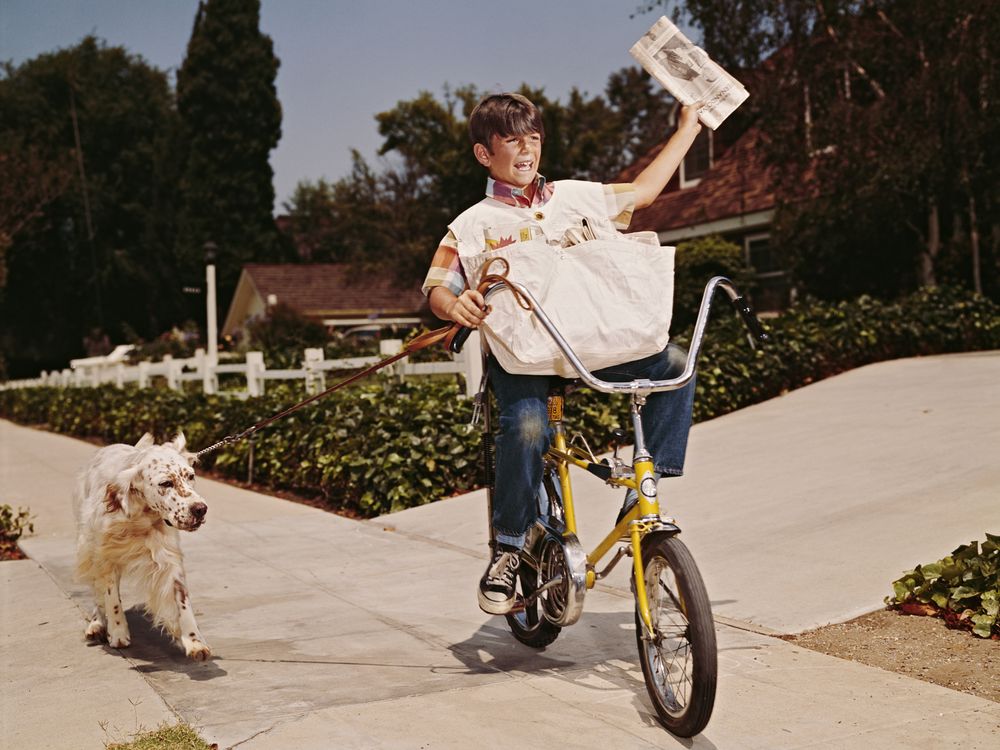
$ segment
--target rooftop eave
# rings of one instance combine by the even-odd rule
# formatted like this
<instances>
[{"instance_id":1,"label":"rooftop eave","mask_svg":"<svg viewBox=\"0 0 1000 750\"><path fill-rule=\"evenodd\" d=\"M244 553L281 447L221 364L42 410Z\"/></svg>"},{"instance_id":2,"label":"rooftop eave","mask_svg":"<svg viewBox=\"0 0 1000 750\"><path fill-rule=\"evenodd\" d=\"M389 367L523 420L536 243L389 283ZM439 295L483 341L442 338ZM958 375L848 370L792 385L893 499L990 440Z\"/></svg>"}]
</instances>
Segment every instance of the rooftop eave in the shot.
<instances>
[{"instance_id":1,"label":"rooftop eave","mask_svg":"<svg viewBox=\"0 0 1000 750\"><path fill-rule=\"evenodd\" d=\"M728 217L722 219L659 231L657 233L662 244L671 244L700 237L716 234L726 234L753 230L768 227L772 223L775 211L772 207L764 210Z\"/></svg>"}]
</instances>

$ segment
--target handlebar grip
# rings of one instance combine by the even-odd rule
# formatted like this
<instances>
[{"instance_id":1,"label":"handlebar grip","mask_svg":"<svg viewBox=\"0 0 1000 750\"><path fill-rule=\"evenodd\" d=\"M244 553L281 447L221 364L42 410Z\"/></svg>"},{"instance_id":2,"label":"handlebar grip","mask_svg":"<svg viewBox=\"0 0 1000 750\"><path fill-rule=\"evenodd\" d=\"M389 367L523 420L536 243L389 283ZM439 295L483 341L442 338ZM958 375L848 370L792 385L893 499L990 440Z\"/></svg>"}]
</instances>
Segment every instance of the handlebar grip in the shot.
<instances>
[{"instance_id":1,"label":"handlebar grip","mask_svg":"<svg viewBox=\"0 0 1000 750\"><path fill-rule=\"evenodd\" d=\"M769 341L770 337L763 329L761 324L748 301L742 295L731 300L734 306L740 314L744 323L750 332L750 345L755 347L755 342L765 343Z\"/></svg>"},{"instance_id":2,"label":"handlebar grip","mask_svg":"<svg viewBox=\"0 0 1000 750\"><path fill-rule=\"evenodd\" d=\"M461 352L464 345L474 329L466 327L460 327L447 346L450 352L457 354Z\"/></svg>"}]
</instances>

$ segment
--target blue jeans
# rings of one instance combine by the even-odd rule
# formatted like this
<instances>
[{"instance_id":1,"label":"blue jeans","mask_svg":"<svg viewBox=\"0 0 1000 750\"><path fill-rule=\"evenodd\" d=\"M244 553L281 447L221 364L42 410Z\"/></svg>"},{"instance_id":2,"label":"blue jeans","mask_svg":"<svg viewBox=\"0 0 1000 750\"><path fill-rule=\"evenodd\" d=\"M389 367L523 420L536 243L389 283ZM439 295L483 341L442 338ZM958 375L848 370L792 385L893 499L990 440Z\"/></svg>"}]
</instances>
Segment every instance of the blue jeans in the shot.
<instances>
[{"instance_id":1,"label":"blue jeans","mask_svg":"<svg viewBox=\"0 0 1000 750\"><path fill-rule=\"evenodd\" d=\"M489 377L498 406L499 428L496 440L496 465L492 520L497 541L517 547L523 546L525 533L537 518L536 493L542 479L543 457L552 439L552 430L548 423L547 398L551 386L565 381L555 376L515 375L507 373L491 355L488 360ZM692 416L695 384L694 379L682 389L651 394L642 410L642 423L648 451L652 454L655 470L665 476L678 476L682 474ZM660 380L676 377L683 369L687 353L681 348L671 343L664 351L643 359L595 371L597 377L612 383L642 378Z\"/></svg>"}]
</instances>

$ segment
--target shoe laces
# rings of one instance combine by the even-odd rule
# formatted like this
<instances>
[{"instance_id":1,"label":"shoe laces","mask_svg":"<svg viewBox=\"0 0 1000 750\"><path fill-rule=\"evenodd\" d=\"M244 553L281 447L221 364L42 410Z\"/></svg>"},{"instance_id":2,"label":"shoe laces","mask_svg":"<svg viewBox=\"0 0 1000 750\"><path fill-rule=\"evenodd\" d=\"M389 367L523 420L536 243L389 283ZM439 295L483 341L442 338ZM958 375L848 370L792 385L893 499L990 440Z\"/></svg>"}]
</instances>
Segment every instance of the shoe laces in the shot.
<instances>
[{"instance_id":1,"label":"shoe laces","mask_svg":"<svg viewBox=\"0 0 1000 750\"><path fill-rule=\"evenodd\" d=\"M500 582L507 586L512 586L514 582L514 575L520 564L520 558L518 552L514 551L499 550L495 556L494 561L490 568L489 583Z\"/></svg>"}]
</instances>

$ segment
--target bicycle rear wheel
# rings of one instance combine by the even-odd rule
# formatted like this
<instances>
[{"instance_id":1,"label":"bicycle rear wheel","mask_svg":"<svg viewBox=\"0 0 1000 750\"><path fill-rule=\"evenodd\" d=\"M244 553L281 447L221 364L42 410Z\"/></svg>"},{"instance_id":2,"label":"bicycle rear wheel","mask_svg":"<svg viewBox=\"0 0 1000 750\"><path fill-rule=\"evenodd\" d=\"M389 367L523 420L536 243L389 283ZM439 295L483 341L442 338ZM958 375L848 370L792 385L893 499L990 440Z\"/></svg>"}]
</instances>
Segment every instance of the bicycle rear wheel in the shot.
<instances>
[{"instance_id":1,"label":"bicycle rear wheel","mask_svg":"<svg viewBox=\"0 0 1000 750\"><path fill-rule=\"evenodd\" d=\"M714 704L717 680L717 650L713 618L705 586L692 556L684 544L674 534L652 533L642 541L642 552L645 584L653 628L652 638L647 636L637 608L635 617L638 650L648 694L661 722L672 734L690 738L702 731L710 719Z\"/></svg>"},{"instance_id":2,"label":"bicycle rear wheel","mask_svg":"<svg viewBox=\"0 0 1000 750\"><path fill-rule=\"evenodd\" d=\"M505 616L507 623L516 639L533 648L543 648L551 644L559 635L561 627L547 619L543 613L544 602L538 599ZM538 567L542 567L541 548L533 549L535 564L523 558L517 574L516 591L519 602L523 602L535 593L539 585L539 572ZM553 471L546 471L543 476L542 490L545 499L540 495L536 499L540 513L544 512L550 521L556 520L562 522L562 509L557 480Z\"/></svg>"}]
</instances>

